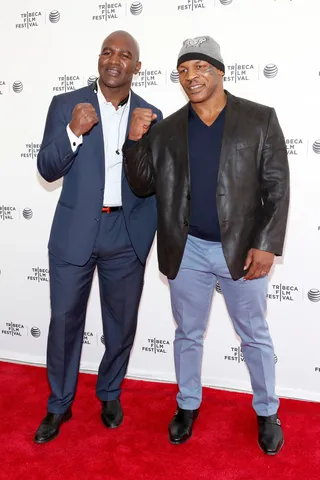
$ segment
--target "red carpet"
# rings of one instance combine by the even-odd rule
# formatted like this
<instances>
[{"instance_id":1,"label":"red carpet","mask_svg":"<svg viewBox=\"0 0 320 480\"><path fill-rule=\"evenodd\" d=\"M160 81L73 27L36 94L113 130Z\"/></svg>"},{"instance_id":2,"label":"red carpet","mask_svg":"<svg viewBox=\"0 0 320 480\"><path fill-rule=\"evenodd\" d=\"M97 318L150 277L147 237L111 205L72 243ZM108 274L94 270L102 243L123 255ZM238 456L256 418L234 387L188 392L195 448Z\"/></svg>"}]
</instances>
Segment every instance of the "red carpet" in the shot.
<instances>
[{"instance_id":1,"label":"red carpet","mask_svg":"<svg viewBox=\"0 0 320 480\"><path fill-rule=\"evenodd\" d=\"M199 419L195 425L193 438L186 445L172 446L167 441L167 427L175 408L176 385L126 380L121 398L126 420L118 430L107 430L100 421L100 405L95 396L96 375L80 375L79 385L73 409L73 419L62 427L58 438L47 445L37 445L32 442L34 432L44 414L47 389L45 369L11 364L0 362L0 382L1 388L0 411L0 480L119 480L172 480L201 480L318 480L320 476L320 404L283 400L280 412L285 434L285 446L277 457L266 457L257 447L256 420L251 405L251 396L208 389L204 389L204 399Z\"/></svg>"}]
</instances>

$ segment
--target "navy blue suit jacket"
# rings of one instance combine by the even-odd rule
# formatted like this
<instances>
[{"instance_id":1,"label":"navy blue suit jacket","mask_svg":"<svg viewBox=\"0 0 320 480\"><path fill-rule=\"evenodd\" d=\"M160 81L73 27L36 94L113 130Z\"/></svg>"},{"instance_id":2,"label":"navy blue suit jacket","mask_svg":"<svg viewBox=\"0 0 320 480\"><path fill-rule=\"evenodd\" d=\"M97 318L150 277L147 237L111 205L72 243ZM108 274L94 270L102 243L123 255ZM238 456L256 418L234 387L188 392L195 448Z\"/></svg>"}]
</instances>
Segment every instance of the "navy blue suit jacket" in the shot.
<instances>
[{"instance_id":1,"label":"navy blue suit jacket","mask_svg":"<svg viewBox=\"0 0 320 480\"><path fill-rule=\"evenodd\" d=\"M56 208L48 246L51 253L69 263L80 266L85 264L90 258L98 232L105 186L105 161L103 135L98 100L92 86L81 88L81 89L54 97L49 108L44 134L37 161L38 169L43 178L50 183L64 176L62 191ZM134 249L140 261L144 264L146 260L153 241L157 222L156 202L154 196L143 198L137 197L130 188L123 171L122 176L122 205L127 229ZM91 131L83 136L83 144L73 153L66 128L71 120L73 110L77 103L92 103L99 117L99 123L93 127ZM151 108L157 115L157 121L162 120L162 113L132 91L128 126L129 128L132 112L136 107L145 108Z\"/></svg>"}]
</instances>

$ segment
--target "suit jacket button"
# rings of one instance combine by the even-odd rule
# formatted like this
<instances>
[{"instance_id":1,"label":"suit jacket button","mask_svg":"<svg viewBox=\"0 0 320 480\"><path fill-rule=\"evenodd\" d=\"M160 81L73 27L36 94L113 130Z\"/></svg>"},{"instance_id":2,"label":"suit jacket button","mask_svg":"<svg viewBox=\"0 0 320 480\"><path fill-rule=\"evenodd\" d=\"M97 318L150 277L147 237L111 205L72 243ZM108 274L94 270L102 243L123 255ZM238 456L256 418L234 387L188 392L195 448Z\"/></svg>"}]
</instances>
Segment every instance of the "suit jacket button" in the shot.
<instances>
[{"instance_id":1,"label":"suit jacket button","mask_svg":"<svg viewBox=\"0 0 320 480\"><path fill-rule=\"evenodd\" d=\"M189 225L187 221L184 221L184 226L188 226Z\"/></svg>"},{"instance_id":2,"label":"suit jacket button","mask_svg":"<svg viewBox=\"0 0 320 480\"><path fill-rule=\"evenodd\" d=\"M187 198L189 201L191 197L190 194L187 194Z\"/></svg>"}]
</instances>

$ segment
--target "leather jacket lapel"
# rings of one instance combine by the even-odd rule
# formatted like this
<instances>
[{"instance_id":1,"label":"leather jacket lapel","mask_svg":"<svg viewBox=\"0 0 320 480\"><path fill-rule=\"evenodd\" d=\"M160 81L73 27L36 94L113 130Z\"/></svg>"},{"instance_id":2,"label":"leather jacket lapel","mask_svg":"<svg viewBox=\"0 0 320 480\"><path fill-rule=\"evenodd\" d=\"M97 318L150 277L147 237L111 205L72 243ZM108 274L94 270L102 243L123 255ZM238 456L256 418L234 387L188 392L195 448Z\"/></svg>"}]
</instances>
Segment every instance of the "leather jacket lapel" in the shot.
<instances>
[{"instance_id":1,"label":"leather jacket lapel","mask_svg":"<svg viewBox=\"0 0 320 480\"><path fill-rule=\"evenodd\" d=\"M176 120L178 125L177 132L177 134L169 138L173 140L177 143L177 150L178 162L183 164L184 168L185 175L187 179L188 187L190 193L190 170L189 155L188 132L189 104L189 103L180 109L180 110Z\"/></svg>"},{"instance_id":2,"label":"leather jacket lapel","mask_svg":"<svg viewBox=\"0 0 320 480\"><path fill-rule=\"evenodd\" d=\"M220 158L219 172L218 179L218 185L221 174L225 171L226 167L226 163L229 157L234 146L234 133L236 129L239 118L238 103L238 98L226 92L228 96L227 100L225 120Z\"/></svg>"}]
</instances>

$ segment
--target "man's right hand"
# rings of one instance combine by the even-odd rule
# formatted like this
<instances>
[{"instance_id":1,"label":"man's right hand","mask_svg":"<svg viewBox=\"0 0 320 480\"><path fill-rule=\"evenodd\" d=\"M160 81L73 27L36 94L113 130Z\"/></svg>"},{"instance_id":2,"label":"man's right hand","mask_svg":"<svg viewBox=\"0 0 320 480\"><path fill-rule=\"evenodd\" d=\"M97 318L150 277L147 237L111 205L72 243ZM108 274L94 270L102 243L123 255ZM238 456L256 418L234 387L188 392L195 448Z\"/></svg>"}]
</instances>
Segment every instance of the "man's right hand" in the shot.
<instances>
[{"instance_id":1,"label":"man's right hand","mask_svg":"<svg viewBox=\"0 0 320 480\"><path fill-rule=\"evenodd\" d=\"M153 120L157 119L157 115L153 113L151 109L143 108L135 108L132 114L132 116L129 133L128 138L131 140L136 141L140 140L143 135L148 131Z\"/></svg>"},{"instance_id":2,"label":"man's right hand","mask_svg":"<svg viewBox=\"0 0 320 480\"><path fill-rule=\"evenodd\" d=\"M72 119L69 125L72 132L78 137L90 131L94 125L98 123L98 117L96 112L94 108L91 104L87 103L80 103L75 106L72 115Z\"/></svg>"}]
</instances>

